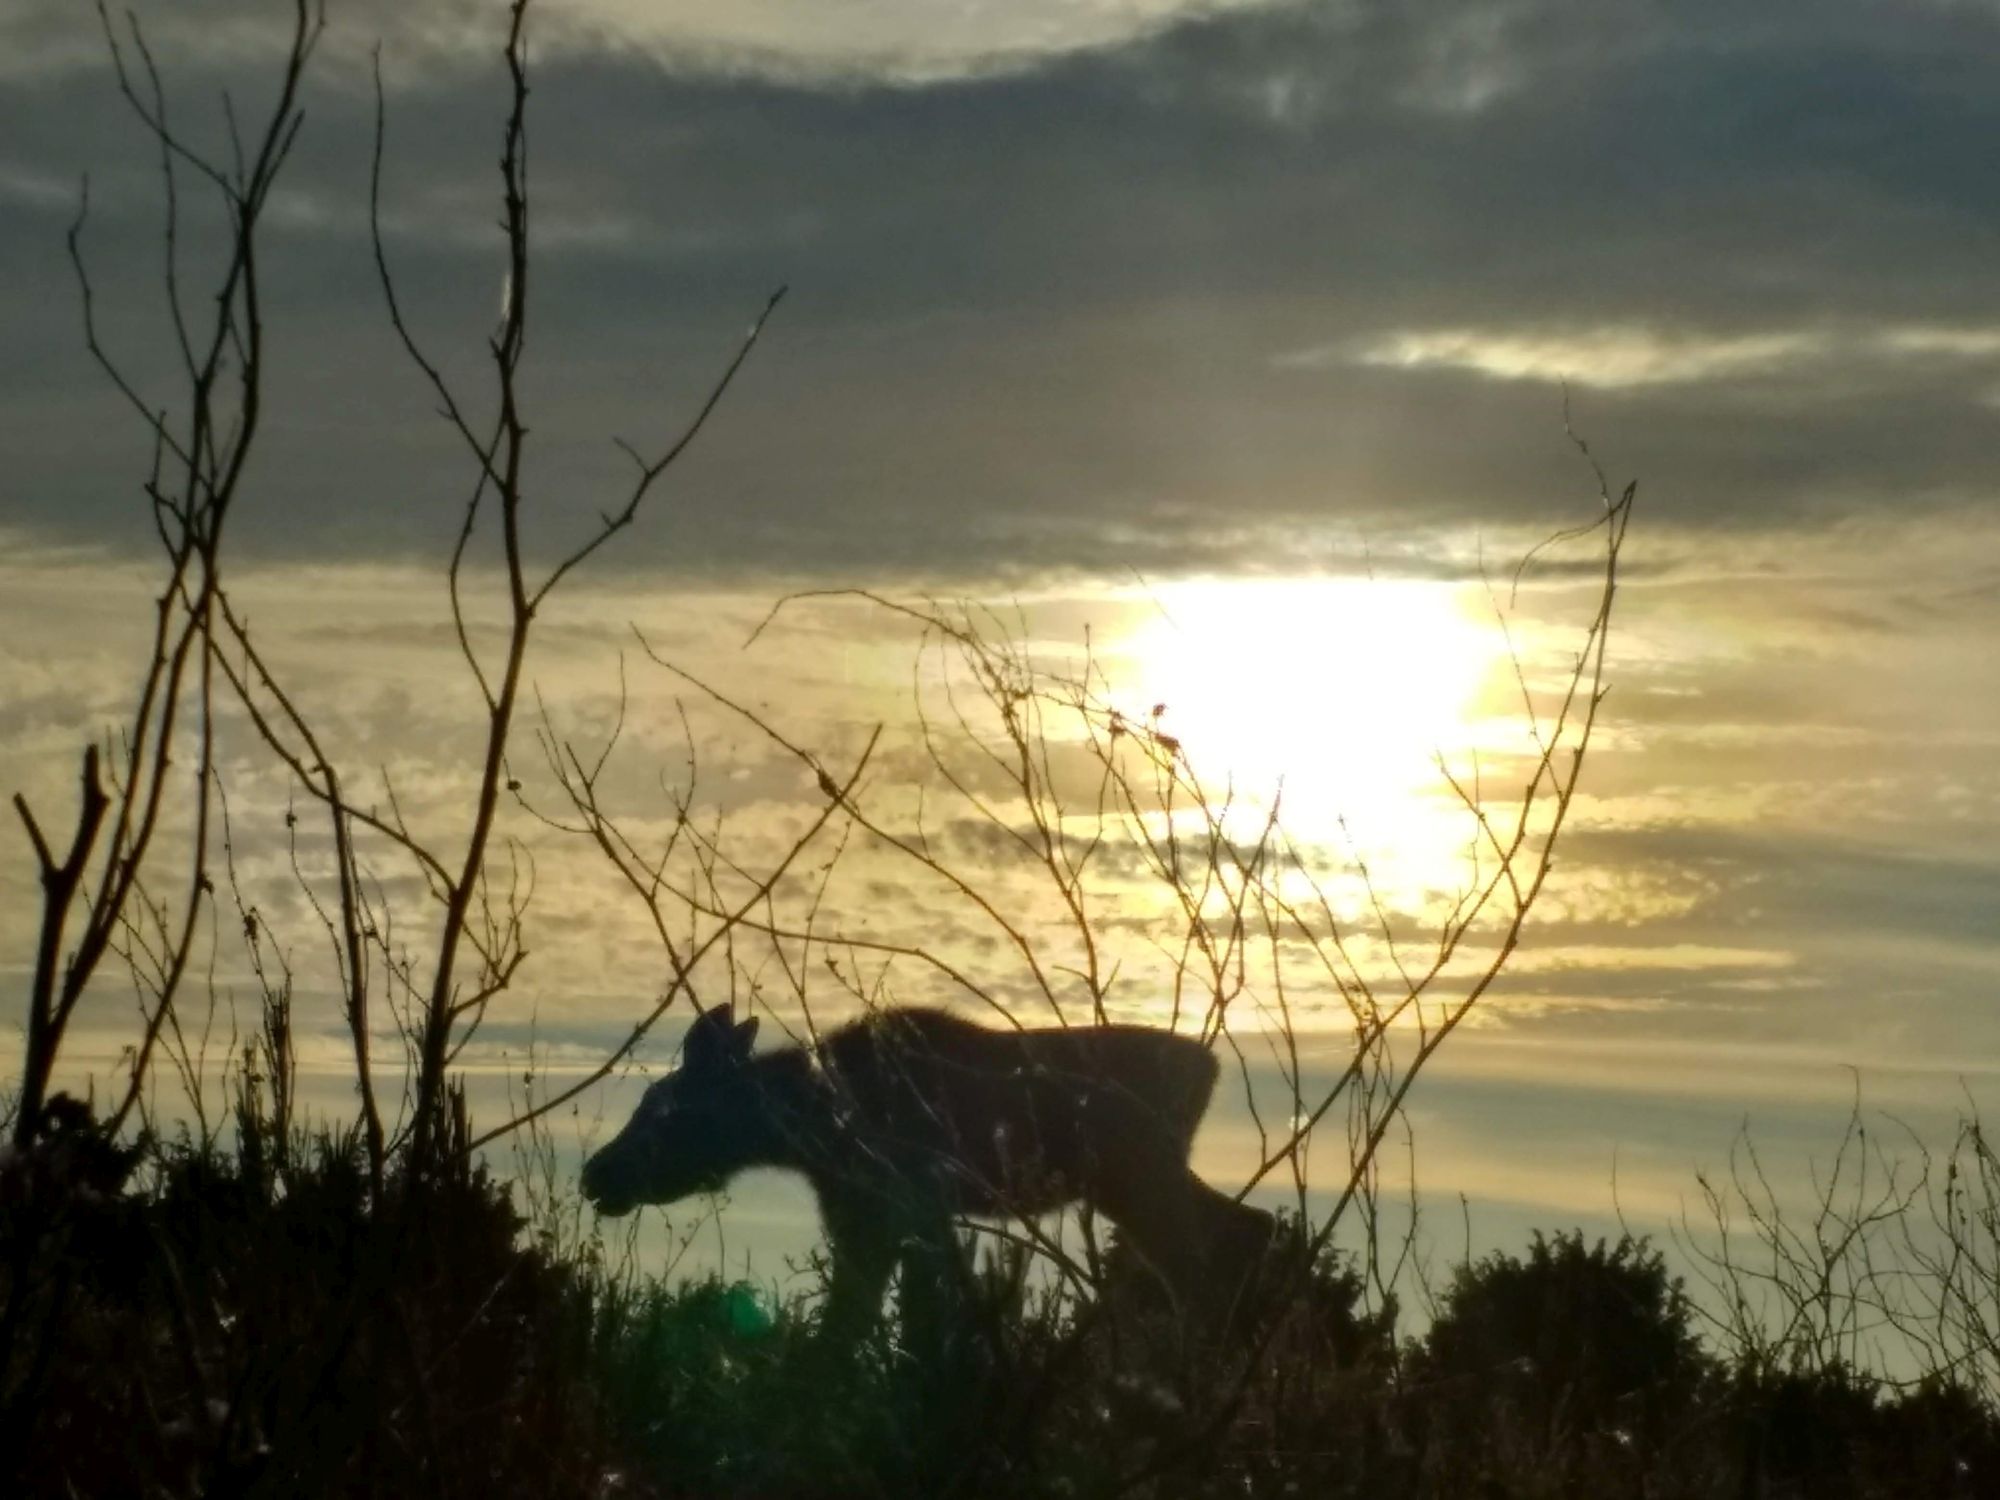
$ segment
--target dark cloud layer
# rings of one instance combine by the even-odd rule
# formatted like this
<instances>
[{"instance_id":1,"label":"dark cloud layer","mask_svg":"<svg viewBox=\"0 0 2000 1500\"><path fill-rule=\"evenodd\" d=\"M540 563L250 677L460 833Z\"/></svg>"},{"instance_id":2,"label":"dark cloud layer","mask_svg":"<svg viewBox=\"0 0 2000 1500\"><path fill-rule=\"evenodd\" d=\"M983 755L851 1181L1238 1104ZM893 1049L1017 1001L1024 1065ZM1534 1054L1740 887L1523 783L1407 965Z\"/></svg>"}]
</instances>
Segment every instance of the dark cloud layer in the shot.
<instances>
[{"instance_id":1,"label":"dark cloud layer","mask_svg":"<svg viewBox=\"0 0 2000 1500\"><path fill-rule=\"evenodd\" d=\"M1581 418L1620 471L1643 474L1669 523L1791 526L1826 514L1987 502L2000 346L1941 333L2000 329L2000 160L1993 157L2000 20L1984 6L1575 4L1285 6L1200 20L1130 45L960 82L810 84L572 45L546 57L535 93L537 483L552 532L584 523L623 474L609 438L669 433L772 285L795 288L768 345L637 545L642 560L715 568L944 573L1004 566L1158 570L1268 563L1274 546L1352 525L1548 522L1584 498L1553 377L1567 359ZM273 227L274 422L242 540L260 550L406 551L447 535L463 475L386 330L366 257L368 97L345 31L313 94L307 138ZM107 327L143 372L157 374L161 324L140 310L158 282L148 158L100 68L18 79L0 104L0 309L14 353L0 379L10 458L0 515L39 532L144 539L132 484L143 453L81 355L61 247L69 182L91 168ZM491 199L499 78L391 33L391 249L421 331L469 377L500 296ZM182 119L210 127L220 85L258 95L246 65L181 49L171 79ZM1591 350L1672 336L1685 359L1669 374L1594 378ZM1525 371L1479 352L1510 339L1549 346ZM1730 340L1775 339L1768 358L1725 358Z\"/></svg>"}]
</instances>

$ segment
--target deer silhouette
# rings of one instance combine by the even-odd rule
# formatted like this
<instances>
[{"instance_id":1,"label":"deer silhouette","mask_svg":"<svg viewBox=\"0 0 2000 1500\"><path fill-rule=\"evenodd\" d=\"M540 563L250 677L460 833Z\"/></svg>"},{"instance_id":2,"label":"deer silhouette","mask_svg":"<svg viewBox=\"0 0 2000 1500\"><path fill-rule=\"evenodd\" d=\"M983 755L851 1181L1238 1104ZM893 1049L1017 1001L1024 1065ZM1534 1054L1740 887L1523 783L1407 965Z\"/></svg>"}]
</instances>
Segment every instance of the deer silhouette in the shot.
<instances>
[{"instance_id":1,"label":"deer silhouette","mask_svg":"<svg viewBox=\"0 0 2000 1500\"><path fill-rule=\"evenodd\" d=\"M1272 1218L1205 1185L1187 1165L1191 1143L1216 1081L1217 1061L1192 1037L1129 1024L1005 1031L985 1028L933 1008L887 1008L827 1032L813 1051L797 1045L753 1055L757 1017L737 1022L729 1006L707 1010L687 1031L680 1068L650 1085L627 1127L584 1164L582 1190L600 1213L613 1216L719 1189L744 1169L766 1165L801 1172L816 1193L832 1267L821 1327L836 1338L853 1338L878 1318L889 1278L901 1263L906 1315L914 1292L945 1285L959 1263L954 1216L1029 1218L1081 1200L1108 1218L1190 1313L1225 1314L1273 1234Z\"/></svg>"}]
</instances>

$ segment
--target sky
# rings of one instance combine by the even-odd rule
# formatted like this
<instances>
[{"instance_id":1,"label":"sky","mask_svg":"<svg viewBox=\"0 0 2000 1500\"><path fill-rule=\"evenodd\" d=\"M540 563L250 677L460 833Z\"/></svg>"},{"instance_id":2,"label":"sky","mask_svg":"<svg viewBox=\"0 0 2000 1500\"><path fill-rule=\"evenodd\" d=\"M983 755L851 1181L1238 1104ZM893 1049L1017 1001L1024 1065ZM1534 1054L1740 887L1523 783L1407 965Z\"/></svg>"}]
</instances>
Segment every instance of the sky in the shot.
<instances>
[{"instance_id":1,"label":"sky","mask_svg":"<svg viewBox=\"0 0 2000 1500\"><path fill-rule=\"evenodd\" d=\"M885 725L877 796L922 783L909 690L930 691L908 623L851 600L800 605L753 647L742 644L777 595L807 587L994 601L1042 659L1075 664L1087 638L1136 716L1151 707L1206 771L1284 793L1304 839L1406 882L1411 923L1453 868L1432 760L1520 754L1513 676L1492 612L1519 555L1599 505L1564 412L1616 481L1639 480L1602 728L1546 901L1508 981L1415 1097L1426 1190L1483 1204L1499 1240L1527 1224L1665 1219L1743 1123L1804 1153L1833 1142L1851 1093L1925 1120L2000 1094L1991 1060L2000 1046L2000 524L1994 440L2000 417L2000 5L1939 3L1299 3L553 0L534 9L531 539L545 553L587 527L623 478L617 436L651 447L687 417L773 288L790 291L736 387L639 525L552 610L530 671L563 734L603 733L626 677L621 805L658 831L661 770L685 759L671 679L631 632L839 756ZM296 152L269 213L269 421L232 537L240 588L341 752L449 831L477 728L437 576L463 504L464 467L384 317L366 232L375 55L387 111L383 241L420 337L469 383L500 305L498 6L333 5ZM147 445L84 352L64 239L89 175L88 253L107 341L145 389L167 391L156 162L117 94L94 17L58 0L0 1L0 787L60 807L81 738L116 721L136 680L153 542L139 492ZM538 866L536 960L488 1041L583 1061L658 991L658 943L601 868L517 809ZM139 10L183 128L219 143L224 89L247 111L271 90L275 6L186 0ZM695 705L707 797L765 852L809 815L812 779L738 719ZM1590 605L1588 544L1545 558L1511 602L1535 683L1558 669ZM850 921L904 924L1016 983L989 933L857 852ZM268 909L284 912L283 780L246 745L232 771ZM23 976L34 881L23 856L0 867L0 972ZM1101 895L1129 940L1134 992L1147 972L1144 901L1111 879ZM1202 1149L1218 1179L1246 1154L1240 1111ZM897 975L902 999L951 999L926 977ZM121 1000L105 997L100 1045L114 1053ZM614 1122L637 1077L592 1102Z\"/></svg>"}]
</instances>

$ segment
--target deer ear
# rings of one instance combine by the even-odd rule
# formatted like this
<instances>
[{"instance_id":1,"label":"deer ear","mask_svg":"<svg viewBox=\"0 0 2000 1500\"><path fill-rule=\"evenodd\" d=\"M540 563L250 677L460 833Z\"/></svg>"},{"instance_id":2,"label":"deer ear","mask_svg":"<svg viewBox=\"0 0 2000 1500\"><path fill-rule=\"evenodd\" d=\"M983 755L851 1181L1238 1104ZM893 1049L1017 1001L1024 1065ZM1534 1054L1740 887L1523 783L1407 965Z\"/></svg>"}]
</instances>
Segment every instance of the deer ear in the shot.
<instances>
[{"instance_id":1,"label":"deer ear","mask_svg":"<svg viewBox=\"0 0 2000 1500\"><path fill-rule=\"evenodd\" d=\"M726 1059L734 1049L735 1026L732 1006L726 1003L710 1009L699 1016L688 1028L683 1042L683 1066L699 1070L712 1066Z\"/></svg>"},{"instance_id":2,"label":"deer ear","mask_svg":"<svg viewBox=\"0 0 2000 1500\"><path fill-rule=\"evenodd\" d=\"M761 1019L753 1015L735 1026L732 1041L735 1050L740 1057L746 1058L750 1055Z\"/></svg>"}]
</instances>

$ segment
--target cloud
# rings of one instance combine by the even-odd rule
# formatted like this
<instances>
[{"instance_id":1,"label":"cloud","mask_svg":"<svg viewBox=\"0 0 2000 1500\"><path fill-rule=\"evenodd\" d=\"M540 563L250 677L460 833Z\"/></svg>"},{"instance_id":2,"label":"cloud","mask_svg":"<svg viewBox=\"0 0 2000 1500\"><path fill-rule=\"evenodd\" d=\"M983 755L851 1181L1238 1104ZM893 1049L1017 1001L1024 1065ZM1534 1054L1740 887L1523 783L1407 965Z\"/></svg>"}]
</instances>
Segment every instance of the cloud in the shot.
<instances>
[{"instance_id":1,"label":"cloud","mask_svg":"<svg viewBox=\"0 0 2000 1500\"><path fill-rule=\"evenodd\" d=\"M1621 474L1636 473L1689 524L1786 528L1808 518L1989 503L1994 300L1983 242L2000 189L1965 143L2000 125L1969 67L2000 29L1968 12L1885 19L1858 3L1804 11L1701 7L1702 46L1640 5L1417 8L1357 5L1142 12L1126 42L1044 53L1032 67L913 84L701 67L579 32L541 54L534 108L538 251L530 385L542 536L552 541L615 497L625 475L611 438L660 442L692 408L773 285L794 287L765 348L630 545L634 564L860 577L1267 568L1387 548L1408 528L1550 528L1588 488L1563 438L1555 377L1577 382L1578 419ZM371 102L347 56L387 26L390 256L427 345L481 403L484 341L502 274L491 154L502 99L490 43L451 42L477 15L446 6L416 39L377 10L343 11L275 219L268 263L275 370L262 460L234 538L244 548L404 556L448 545L465 471L385 328L364 231ZM24 76L0 103L0 214L0 315L19 354L0 386L16 444L0 501L19 524L146 544L130 481L146 455L80 351L62 243L75 179L93 173L92 255L110 344L167 400L152 157L95 65ZM178 53L168 79L188 128L214 136L220 88L256 98L251 59ZM452 66L404 65L435 45Z\"/></svg>"},{"instance_id":2,"label":"cloud","mask_svg":"<svg viewBox=\"0 0 2000 1500\"><path fill-rule=\"evenodd\" d=\"M863 6L830 7L807 0L696 0L666 8L644 0L566 0L533 8L528 31L538 55L622 52L682 71L720 76L762 76L821 87L877 81L912 86L1022 70L1067 54L1129 43L1191 18L1266 6L1273 0L1006 0L940 6L932 0L874 0ZM430 68L462 66L472 52L491 49L502 13L475 0L435 0L416 8L381 0L349 0L331 9L325 47L347 65L364 64L373 37L400 53L399 72L418 57ZM292 7L232 0L180 0L140 12L150 48L163 60L256 63L279 57L289 42ZM87 68L99 59L103 36L92 13L59 0L9 0L0 10L0 74L34 75Z\"/></svg>"},{"instance_id":3,"label":"cloud","mask_svg":"<svg viewBox=\"0 0 2000 1500\"><path fill-rule=\"evenodd\" d=\"M1811 334L1744 334L1716 338L1613 326L1565 334L1538 335L1530 332L1455 330L1397 332L1366 343L1347 357L1364 366L1461 369L1501 379L1528 379L1615 388L1702 381L1773 370L1819 355L1823 341ZM1300 368L1324 367L1328 351L1311 350L1278 358L1279 367Z\"/></svg>"},{"instance_id":4,"label":"cloud","mask_svg":"<svg viewBox=\"0 0 2000 1500\"><path fill-rule=\"evenodd\" d=\"M2000 363L2000 328L1912 324L1857 328L1821 327L1714 334L1643 325L1610 324L1579 328L1458 328L1393 330L1346 343L1308 347L1274 356L1273 365L1282 370L1322 371L1344 365L1408 371L1463 371L1490 378L1624 390L1651 386L1705 384L1727 386L1740 397L1744 381L1794 381L1817 391L1893 388L1924 364L1955 376L1965 367Z\"/></svg>"},{"instance_id":5,"label":"cloud","mask_svg":"<svg viewBox=\"0 0 2000 1500\"><path fill-rule=\"evenodd\" d=\"M1267 5L1271 0L989 0L943 7L930 0L878 0L868 6L836 8L806 0L703 0L666 11L643 0L577 0L551 21L555 36L572 44L624 47L684 69L772 76L802 82L843 83L879 78L906 84L932 83L1024 69L1068 53L1129 43L1189 18Z\"/></svg>"}]
</instances>

